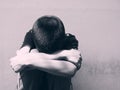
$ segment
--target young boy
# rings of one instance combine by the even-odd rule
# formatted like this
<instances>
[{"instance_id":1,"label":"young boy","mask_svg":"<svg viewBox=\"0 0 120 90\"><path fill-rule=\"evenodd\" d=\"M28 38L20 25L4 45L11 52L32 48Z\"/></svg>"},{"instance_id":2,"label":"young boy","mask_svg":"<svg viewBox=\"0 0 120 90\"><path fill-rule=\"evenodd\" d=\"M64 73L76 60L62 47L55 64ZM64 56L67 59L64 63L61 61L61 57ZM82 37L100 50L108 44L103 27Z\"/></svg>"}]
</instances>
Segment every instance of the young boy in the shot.
<instances>
[{"instance_id":1,"label":"young boy","mask_svg":"<svg viewBox=\"0 0 120 90\"><path fill-rule=\"evenodd\" d=\"M37 20L33 26L32 30L30 30L26 35L23 44L21 48L18 52L18 56L13 59L15 60L11 60L12 62L12 67L13 67L15 71L20 72L20 74L22 82L22 86L21 90L70 90L71 82L71 76L75 74L75 71L79 69L81 65L81 59L80 52L74 49L78 49L78 42L73 34L65 34L65 31L64 26L62 22L58 17L52 16L43 16ZM12 61L17 61L16 60L21 61L16 64ZM19 65L20 63L20 67L15 68L15 65ZM32 69L29 68L33 67L32 68Z\"/></svg>"}]
</instances>

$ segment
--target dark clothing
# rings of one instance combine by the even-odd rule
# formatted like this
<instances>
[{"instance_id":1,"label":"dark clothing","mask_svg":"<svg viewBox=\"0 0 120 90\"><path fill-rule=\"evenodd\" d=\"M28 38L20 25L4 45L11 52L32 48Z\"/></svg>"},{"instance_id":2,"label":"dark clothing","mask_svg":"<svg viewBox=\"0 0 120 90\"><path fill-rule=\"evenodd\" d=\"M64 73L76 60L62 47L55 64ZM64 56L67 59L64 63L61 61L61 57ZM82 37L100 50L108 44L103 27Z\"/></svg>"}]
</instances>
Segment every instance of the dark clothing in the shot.
<instances>
[{"instance_id":1,"label":"dark clothing","mask_svg":"<svg viewBox=\"0 0 120 90\"><path fill-rule=\"evenodd\" d=\"M22 78L23 88L20 90L70 90L71 83L71 79L70 77L66 77L54 75L50 74L46 72L42 71L35 69L37 70L24 70L20 72L21 80ZM66 50L73 49L78 49L78 42L75 37L74 35L70 34L66 34L64 41L65 42L60 44L63 45L61 49L61 50L65 50L66 48ZM32 32L30 29L29 33L28 31L24 39L24 41L22 47L27 46L25 45L29 45L31 48L32 49L36 48L34 44L33 35L32 37ZM75 64L78 70L80 67L80 65Z\"/></svg>"}]
</instances>

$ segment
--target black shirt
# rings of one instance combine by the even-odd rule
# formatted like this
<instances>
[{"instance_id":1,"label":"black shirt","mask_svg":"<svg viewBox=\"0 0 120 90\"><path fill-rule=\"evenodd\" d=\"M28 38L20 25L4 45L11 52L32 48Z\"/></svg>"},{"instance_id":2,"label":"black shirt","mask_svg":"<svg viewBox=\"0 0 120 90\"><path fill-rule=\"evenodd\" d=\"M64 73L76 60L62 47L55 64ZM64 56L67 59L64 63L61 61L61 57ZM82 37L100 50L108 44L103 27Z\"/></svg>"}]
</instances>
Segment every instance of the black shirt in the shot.
<instances>
[{"instance_id":1,"label":"black shirt","mask_svg":"<svg viewBox=\"0 0 120 90\"><path fill-rule=\"evenodd\" d=\"M35 69L37 70L24 70L20 72L22 83L23 85L22 90L70 90L71 84L71 78L60 76L53 75L46 72L42 71ZM70 34L66 34L65 39L63 44L62 42L63 48L61 49L78 49L78 41L75 37L74 35ZM32 35L32 30L28 31L30 32L27 32L25 37L24 40L22 47L26 46L27 45L28 45L32 48L30 49L34 49L35 47ZM80 68L80 64L82 63L77 63L79 64L75 64L78 70Z\"/></svg>"}]
</instances>

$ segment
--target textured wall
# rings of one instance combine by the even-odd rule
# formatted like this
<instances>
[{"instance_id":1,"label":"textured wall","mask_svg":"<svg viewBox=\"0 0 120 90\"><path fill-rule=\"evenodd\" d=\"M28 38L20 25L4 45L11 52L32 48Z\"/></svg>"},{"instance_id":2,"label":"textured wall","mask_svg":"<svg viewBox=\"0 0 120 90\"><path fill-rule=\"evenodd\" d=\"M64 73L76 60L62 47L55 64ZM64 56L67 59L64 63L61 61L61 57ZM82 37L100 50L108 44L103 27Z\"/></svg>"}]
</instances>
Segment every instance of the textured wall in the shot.
<instances>
[{"instance_id":1,"label":"textured wall","mask_svg":"<svg viewBox=\"0 0 120 90\"><path fill-rule=\"evenodd\" d=\"M120 35L120 1L118 0L73 0L59 0L50 0L42 0L14 0L10 1L6 0L0 0L0 28L1 26L0 35L0 42L1 40L0 49L0 90L15 90L16 82L16 75L11 69L9 65L9 59L10 57L15 55L15 51L19 48L23 40L23 38L25 34L32 26L32 25L36 19L40 16L48 14L52 15L56 15L62 19L65 25L66 29L66 31L75 34L78 39L80 43L80 45L79 45L83 58L83 62L81 70L79 70L74 78L73 77L74 90L120 90L120 56L120 39L119 41Z\"/></svg>"}]
</instances>

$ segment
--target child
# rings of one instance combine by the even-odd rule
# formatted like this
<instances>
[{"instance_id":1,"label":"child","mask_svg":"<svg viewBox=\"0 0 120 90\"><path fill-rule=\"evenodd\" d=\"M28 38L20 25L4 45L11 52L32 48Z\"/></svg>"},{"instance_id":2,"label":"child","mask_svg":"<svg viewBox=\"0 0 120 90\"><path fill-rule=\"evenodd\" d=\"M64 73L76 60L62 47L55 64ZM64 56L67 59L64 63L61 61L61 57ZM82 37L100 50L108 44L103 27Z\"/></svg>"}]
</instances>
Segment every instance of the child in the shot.
<instances>
[{"instance_id":1,"label":"child","mask_svg":"<svg viewBox=\"0 0 120 90\"><path fill-rule=\"evenodd\" d=\"M70 34L65 34L65 31L64 26L62 22L58 17L52 16L44 16L40 18L34 23L34 24L32 29L26 34L23 44L18 54L28 53L32 51L33 49L37 49L40 52L42 52L42 55L48 58L49 57L52 55L52 57L53 55L55 60L62 60L67 61L72 63L79 69L81 64L81 60L76 64L74 61L69 60L69 57L72 57L72 54L68 55L63 55L63 54L65 51L66 50L70 51L70 49L78 49L78 42L75 37L74 35ZM28 70L29 67L26 67L19 71L20 73L23 85L22 90L70 90L71 82L71 78L69 77L65 77L51 73L48 72L50 71L44 71L36 69ZM55 52L58 52L56 55ZM74 50L73 53L75 52ZM81 59L81 57L79 58Z\"/></svg>"}]
</instances>

